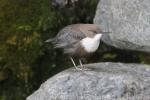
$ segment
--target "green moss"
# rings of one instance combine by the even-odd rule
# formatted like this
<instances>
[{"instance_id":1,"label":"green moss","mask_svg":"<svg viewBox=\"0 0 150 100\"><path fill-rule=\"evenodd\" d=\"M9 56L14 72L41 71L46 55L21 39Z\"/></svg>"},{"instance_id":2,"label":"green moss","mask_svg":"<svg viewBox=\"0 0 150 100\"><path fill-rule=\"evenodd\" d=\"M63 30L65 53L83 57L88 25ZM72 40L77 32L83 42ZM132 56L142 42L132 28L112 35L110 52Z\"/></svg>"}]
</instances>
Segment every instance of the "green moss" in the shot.
<instances>
[{"instance_id":1,"label":"green moss","mask_svg":"<svg viewBox=\"0 0 150 100\"><path fill-rule=\"evenodd\" d=\"M71 5L68 7L60 8L56 8L51 5L52 0L0 0L0 91L0 100L23 100L30 94L39 87L41 83L51 76L58 72L62 70L69 64L66 59L60 59L64 57L61 51L57 51L53 49L51 45L47 45L42 42L49 38L54 36L61 28L69 24L76 23L87 23L92 22L93 17L95 12L96 4L96 0L84 0L79 3Z\"/></svg>"}]
</instances>

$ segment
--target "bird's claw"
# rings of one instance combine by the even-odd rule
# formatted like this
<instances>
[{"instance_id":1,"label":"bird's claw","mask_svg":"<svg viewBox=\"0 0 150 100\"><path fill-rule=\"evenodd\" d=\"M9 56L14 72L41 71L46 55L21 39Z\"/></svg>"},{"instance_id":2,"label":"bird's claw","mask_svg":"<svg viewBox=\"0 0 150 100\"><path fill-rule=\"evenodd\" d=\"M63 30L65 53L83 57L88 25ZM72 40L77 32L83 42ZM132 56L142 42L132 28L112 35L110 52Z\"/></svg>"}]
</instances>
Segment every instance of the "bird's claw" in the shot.
<instances>
[{"instance_id":1,"label":"bird's claw","mask_svg":"<svg viewBox=\"0 0 150 100\"><path fill-rule=\"evenodd\" d=\"M84 70L82 69L84 68L80 67L75 66L75 69L78 70Z\"/></svg>"}]
</instances>

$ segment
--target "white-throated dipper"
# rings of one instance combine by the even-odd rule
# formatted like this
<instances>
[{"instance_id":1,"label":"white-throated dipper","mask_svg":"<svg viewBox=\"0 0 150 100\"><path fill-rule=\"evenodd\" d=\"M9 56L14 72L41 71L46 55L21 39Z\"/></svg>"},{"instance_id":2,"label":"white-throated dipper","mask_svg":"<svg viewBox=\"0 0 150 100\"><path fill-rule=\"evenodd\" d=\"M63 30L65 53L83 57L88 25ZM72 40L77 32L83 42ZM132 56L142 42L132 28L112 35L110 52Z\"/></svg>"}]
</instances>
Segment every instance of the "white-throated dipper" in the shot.
<instances>
[{"instance_id":1,"label":"white-throated dipper","mask_svg":"<svg viewBox=\"0 0 150 100\"><path fill-rule=\"evenodd\" d=\"M45 41L48 42L52 42L56 49L57 48L61 48L63 49L65 54L69 54L71 60L73 64L76 69L80 69L82 68L77 67L73 59L73 57L77 57L79 58L79 62L81 66L82 67L83 67L82 63L80 59L80 58L85 57L90 54L94 53L98 48L100 43L100 40L103 34L104 33L109 33L111 32L102 32L100 28L97 25L93 24L73 24L65 27L59 31L55 38L49 39Z\"/></svg>"}]
</instances>

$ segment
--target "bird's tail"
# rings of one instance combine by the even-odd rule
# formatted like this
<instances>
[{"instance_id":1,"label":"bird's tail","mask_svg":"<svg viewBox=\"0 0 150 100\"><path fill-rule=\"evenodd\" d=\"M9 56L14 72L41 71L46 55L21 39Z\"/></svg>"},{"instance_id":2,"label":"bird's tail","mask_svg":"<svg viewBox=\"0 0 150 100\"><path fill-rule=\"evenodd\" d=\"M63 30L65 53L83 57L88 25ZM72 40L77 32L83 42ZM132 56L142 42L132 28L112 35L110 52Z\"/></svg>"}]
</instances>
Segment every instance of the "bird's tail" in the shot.
<instances>
[{"instance_id":1,"label":"bird's tail","mask_svg":"<svg viewBox=\"0 0 150 100\"><path fill-rule=\"evenodd\" d=\"M46 39L45 43L53 42L54 40L55 39L51 38L47 40Z\"/></svg>"}]
</instances>

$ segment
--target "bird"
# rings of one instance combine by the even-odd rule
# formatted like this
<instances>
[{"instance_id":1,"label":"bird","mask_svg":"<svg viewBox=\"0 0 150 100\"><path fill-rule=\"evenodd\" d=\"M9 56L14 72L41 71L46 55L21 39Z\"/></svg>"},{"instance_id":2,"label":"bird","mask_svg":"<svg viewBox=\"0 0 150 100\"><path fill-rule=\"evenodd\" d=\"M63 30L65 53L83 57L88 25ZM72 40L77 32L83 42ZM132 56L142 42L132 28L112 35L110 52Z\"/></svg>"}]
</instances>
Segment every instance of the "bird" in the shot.
<instances>
[{"instance_id":1,"label":"bird","mask_svg":"<svg viewBox=\"0 0 150 100\"><path fill-rule=\"evenodd\" d=\"M57 37L51 38L45 41L45 42L49 43L50 41L54 46L54 48L59 48L63 49L63 53L68 55L71 61L76 69L83 70L83 65L81 59L82 58L87 57L87 56L92 54L98 49L100 42L101 37L102 39L103 33L111 33L109 32L102 32L98 25L94 24L71 24L61 29L56 36ZM78 58L79 60L80 68L78 67L77 66L73 58Z\"/></svg>"}]
</instances>

